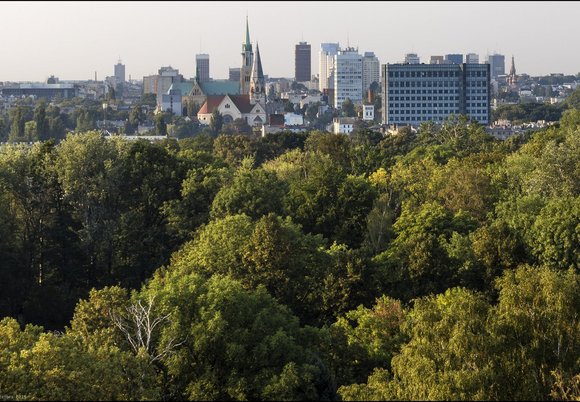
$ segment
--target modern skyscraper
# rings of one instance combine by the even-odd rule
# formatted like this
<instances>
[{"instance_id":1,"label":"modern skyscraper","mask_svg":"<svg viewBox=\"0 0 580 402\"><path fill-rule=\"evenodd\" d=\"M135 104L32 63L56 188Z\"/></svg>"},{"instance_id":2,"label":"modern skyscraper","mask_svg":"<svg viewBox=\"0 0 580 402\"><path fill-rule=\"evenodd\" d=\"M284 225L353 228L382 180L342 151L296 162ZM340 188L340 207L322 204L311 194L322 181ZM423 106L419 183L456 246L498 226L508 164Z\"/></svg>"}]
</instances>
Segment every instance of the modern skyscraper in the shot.
<instances>
[{"instance_id":1,"label":"modern skyscraper","mask_svg":"<svg viewBox=\"0 0 580 402\"><path fill-rule=\"evenodd\" d=\"M405 55L404 63L411 64L418 64L420 63L420 59L417 54L413 53L409 53Z\"/></svg>"},{"instance_id":2,"label":"modern skyscraper","mask_svg":"<svg viewBox=\"0 0 580 402\"><path fill-rule=\"evenodd\" d=\"M306 42L299 42L295 47L295 80L299 82L311 81L311 45Z\"/></svg>"},{"instance_id":3,"label":"modern skyscraper","mask_svg":"<svg viewBox=\"0 0 580 402\"><path fill-rule=\"evenodd\" d=\"M361 104L363 97L362 93L363 89L362 74L362 57L355 48L350 47L343 50L339 50L334 61L335 68L334 81L334 104L336 108L340 108L343 102L348 98L355 104Z\"/></svg>"},{"instance_id":4,"label":"modern skyscraper","mask_svg":"<svg viewBox=\"0 0 580 402\"><path fill-rule=\"evenodd\" d=\"M368 90L373 82L377 82L377 84L380 84L380 63L378 59L373 52L365 52L362 61L362 94L364 98Z\"/></svg>"},{"instance_id":5,"label":"modern skyscraper","mask_svg":"<svg viewBox=\"0 0 580 402\"><path fill-rule=\"evenodd\" d=\"M248 19L246 19L246 35L245 42L242 46L242 62L240 70L240 95L249 94L250 90L250 83L252 68L254 53L253 55L252 45L250 41L249 28Z\"/></svg>"},{"instance_id":6,"label":"modern skyscraper","mask_svg":"<svg viewBox=\"0 0 580 402\"><path fill-rule=\"evenodd\" d=\"M419 125L423 122L430 121L440 122L446 119L451 115L463 114L483 124L489 124L490 108L489 90L490 86L490 66L486 64L444 64L440 65L426 64L415 65L403 64L387 64L382 66L383 70L382 80L383 104L383 123L390 124Z\"/></svg>"},{"instance_id":7,"label":"modern skyscraper","mask_svg":"<svg viewBox=\"0 0 580 402\"><path fill-rule=\"evenodd\" d=\"M430 60L430 64L444 64L444 57L442 56L431 56Z\"/></svg>"},{"instance_id":8,"label":"modern skyscraper","mask_svg":"<svg viewBox=\"0 0 580 402\"><path fill-rule=\"evenodd\" d=\"M210 80L209 54L196 54L196 79L200 82L206 82Z\"/></svg>"},{"instance_id":9,"label":"modern skyscraper","mask_svg":"<svg viewBox=\"0 0 580 402\"><path fill-rule=\"evenodd\" d=\"M469 64L479 64L479 57L477 54L473 53L469 53L466 55L466 59L465 62Z\"/></svg>"},{"instance_id":10,"label":"modern skyscraper","mask_svg":"<svg viewBox=\"0 0 580 402\"><path fill-rule=\"evenodd\" d=\"M322 93L326 89L333 88L334 84L334 56L338 53L339 47L339 43L321 43L321 47L319 55L319 89Z\"/></svg>"},{"instance_id":11,"label":"modern skyscraper","mask_svg":"<svg viewBox=\"0 0 580 402\"><path fill-rule=\"evenodd\" d=\"M118 83L122 83L125 82L125 65L123 65L120 59L117 64L114 67L114 74L115 78Z\"/></svg>"},{"instance_id":12,"label":"modern skyscraper","mask_svg":"<svg viewBox=\"0 0 580 402\"><path fill-rule=\"evenodd\" d=\"M463 55L461 54L448 54L446 55L445 56L445 60L446 60L448 64L462 64L463 62Z\"/></svg>"},{"instance_id":13,"label":"modern skyscraper","mask_svg":"<svg viewBox=\"0 0 580 402\"><path fill-rule=\"evenodd\" d=\"M491 78L494 79L501 75L505 75L505 59L504 55L496 54L488 55L487 59L490 66L490 70Z\"/></svg>"}]
</instances>

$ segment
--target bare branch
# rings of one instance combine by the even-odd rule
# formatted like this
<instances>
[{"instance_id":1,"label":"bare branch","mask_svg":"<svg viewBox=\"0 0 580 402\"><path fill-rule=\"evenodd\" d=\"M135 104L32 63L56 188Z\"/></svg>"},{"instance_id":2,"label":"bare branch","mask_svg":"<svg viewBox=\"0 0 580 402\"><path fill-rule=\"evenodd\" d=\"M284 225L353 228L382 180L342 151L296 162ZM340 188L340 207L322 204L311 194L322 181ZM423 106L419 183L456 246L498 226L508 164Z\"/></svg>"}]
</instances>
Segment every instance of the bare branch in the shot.
<instances>
[{"instance_id":1,"label":"bare branch","mask_svg":"<svg viewBox=\"0 0 580 402\"><path fill-rule=\"evenodd\" d=\"M131 348L137 354L142 349L148 354L150 363L159 360L170 353L176 348L184 343L186 340L178 342L176 338L169 339L162 348L155 353L154 340L155 334L159 332L163 327L171 323L170 317L171 313L154 317L153 307L155 302L155 296L150 296L145 306L140 299L126 308L126 313L122 315L118 315L110 312L110 316L113 323L122 333L127 340Z\"/></svg>"}]
</instances>

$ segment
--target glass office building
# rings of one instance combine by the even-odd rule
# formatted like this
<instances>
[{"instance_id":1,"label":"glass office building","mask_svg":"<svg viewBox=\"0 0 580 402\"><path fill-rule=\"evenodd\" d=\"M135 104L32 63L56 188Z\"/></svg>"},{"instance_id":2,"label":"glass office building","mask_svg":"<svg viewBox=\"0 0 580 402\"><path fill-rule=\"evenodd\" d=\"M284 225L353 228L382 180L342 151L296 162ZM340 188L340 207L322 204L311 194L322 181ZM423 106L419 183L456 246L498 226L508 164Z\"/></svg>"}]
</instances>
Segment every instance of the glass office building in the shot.
<instances>
[{"instance_id":1,"label":"glass office building","mask_svg":"<svg viewBox=\"0 0 580 402\"><path fill-rule=\"evenodd\" d=\"M383 124L413 125L417 126L426 121L442 122L452 115L466 115L484 125L488 125L490 117L490 64L387 64L382 66Z\"/></svg>"}]
</instances>

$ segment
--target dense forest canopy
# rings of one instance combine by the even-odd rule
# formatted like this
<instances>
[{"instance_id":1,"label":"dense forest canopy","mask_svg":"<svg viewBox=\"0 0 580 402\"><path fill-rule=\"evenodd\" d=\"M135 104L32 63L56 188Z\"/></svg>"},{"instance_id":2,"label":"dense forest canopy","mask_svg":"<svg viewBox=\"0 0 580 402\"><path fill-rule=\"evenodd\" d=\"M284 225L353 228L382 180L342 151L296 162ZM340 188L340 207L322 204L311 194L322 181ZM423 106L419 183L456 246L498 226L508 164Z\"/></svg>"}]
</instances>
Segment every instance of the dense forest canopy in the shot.
<instances>
[{"instance_id":1,"label":"dense forest canopy","mask_svg":"<svg viewBox=\"0 0 580 402\"><path fill-rule=\"evenodd\" d=\"M439 126L425 122L416 133L406 129L387 137L362 128L348 136L316 131L305 134L286 132L261 138L245 135L199 136L155 143L106 138L93 131L69 135L59 143L49 140L28 145L10 144L0 147L0 394L3 398L49 400L183 400L390 400L465 399L510 400L578 399L580 395L580 109L565 109L557 126L500 141L487 134L483 127L460 116Z\"/></svg>"}]
</instances>

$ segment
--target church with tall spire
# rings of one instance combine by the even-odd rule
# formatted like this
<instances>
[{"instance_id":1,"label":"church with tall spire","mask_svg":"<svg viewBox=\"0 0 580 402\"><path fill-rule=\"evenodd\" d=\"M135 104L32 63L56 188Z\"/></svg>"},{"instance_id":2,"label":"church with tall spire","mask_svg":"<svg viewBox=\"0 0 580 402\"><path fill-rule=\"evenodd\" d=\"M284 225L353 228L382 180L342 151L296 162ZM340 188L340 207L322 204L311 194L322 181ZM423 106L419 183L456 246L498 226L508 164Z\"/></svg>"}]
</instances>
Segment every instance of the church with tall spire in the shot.
<instances>
[{"instance_id":1,"label":"church with tall spire","mask_svg":"<svg viewBox=\"0 0 580 402\"><path fill-rule=\"evenodd\" d=\"M252 71L250 77L250 91L249 95L251 104L261 103L265 105L266 101L265 90L265 82L262 67L258 44L256 42L256 53L253 64Z\"/></svg>"},{"instance_id":2,"label":"church with tall spire","mask_svg":"<svg viewBox=\"0 0 580 402\"><path fill-rule=\"evenodd\" d=\"M246 17L246 32L245 41L242 45L242 62L240 72L240 94L249 94L250 92L251 75L252 71L254 55L252 45L250 41L249 26L248 17Z\"/></svg>"},{"instance_id":3,"label":"church with tall spire","mask_svg":"<svg viewBox=\"0 0 580 402\"><path fill-rule=\"evenodd\" d=\"M511 68L507 77L507 83L510 88L515 88L517 85L517 78L515 66L514 57L512 54Z\"/></svg>"},{"instance_id":4,"label":"church with tall spire","mask_svg":"<svg viewBox=\"0 0 580 402\"><path fill-rule=\"evenodd\" d=\"M222 115L224 124L228 124L238 119L243 119L251 126L261 126L267 122L266 106L265 81L258 44L256 42L256 52L254 53L252 44L250 38L248 18L246 16L246 28L245 41L242 45L242 61L240 72L239 92L235 94L231 92L219 95L208 95L205 99L197 115L198 119L200 123L206 125L210 124L212 118L212 114L216 109ZM232 84L236 85L235 80Z\"/></svg>"}]
</instances>

